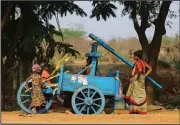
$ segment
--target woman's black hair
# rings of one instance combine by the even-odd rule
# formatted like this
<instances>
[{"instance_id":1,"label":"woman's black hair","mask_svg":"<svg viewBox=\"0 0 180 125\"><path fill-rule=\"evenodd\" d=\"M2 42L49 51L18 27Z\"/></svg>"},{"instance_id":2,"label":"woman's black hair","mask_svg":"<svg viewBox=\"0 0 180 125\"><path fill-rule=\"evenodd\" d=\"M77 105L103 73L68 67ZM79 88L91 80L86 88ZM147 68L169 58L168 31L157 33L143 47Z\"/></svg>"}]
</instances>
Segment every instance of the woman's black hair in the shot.
<instances>
[{"instance_id":1,"label":"woman's black hair","mask_svg":"<svg viewBox=\"0 0 180 125\"><path fill-rule=\"evenodd\" d=\"M43 66L43 68L48 67L48 69L51 65L47 63L46 62Z\"/></svg>"},{"instance_id":2,"label":"woman's black hair","mask_svg":"<svg viewBox=\"0 0 180 125\"><path fill-rule=\"evenodd\" d=\"M134 52L134 56L136 56L140 59L142 59L142 50L138 50Z\"/></svg>"}]
</instances>

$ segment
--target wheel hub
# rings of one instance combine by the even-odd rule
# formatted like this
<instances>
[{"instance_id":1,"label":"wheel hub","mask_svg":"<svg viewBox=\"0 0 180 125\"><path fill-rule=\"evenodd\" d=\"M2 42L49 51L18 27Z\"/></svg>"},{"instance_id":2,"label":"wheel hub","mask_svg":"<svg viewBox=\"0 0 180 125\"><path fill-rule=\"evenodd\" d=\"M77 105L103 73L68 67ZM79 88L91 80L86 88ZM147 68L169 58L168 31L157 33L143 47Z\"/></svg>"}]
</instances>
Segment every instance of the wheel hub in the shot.
<instances>
[{"instance_id":1,"label":"wheel hub","mask_svg":"<svg viewBox=\"0 0 180 125\"><path fill-rule=\"evenodd\" d=\"M93 102L91 98L87 97L89 98L86 98L84 102L85 102L86 105L92 105Z\"/></svg>"}]
</instances>

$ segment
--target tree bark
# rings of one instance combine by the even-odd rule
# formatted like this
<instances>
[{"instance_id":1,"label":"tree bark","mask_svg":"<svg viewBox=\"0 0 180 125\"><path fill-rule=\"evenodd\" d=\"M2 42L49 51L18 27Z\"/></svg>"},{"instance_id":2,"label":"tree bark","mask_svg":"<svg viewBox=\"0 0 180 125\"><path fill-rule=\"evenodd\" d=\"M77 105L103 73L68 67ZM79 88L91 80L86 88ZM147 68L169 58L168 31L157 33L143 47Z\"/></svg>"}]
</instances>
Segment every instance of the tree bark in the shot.
<instances>
[{"instance_id":1,"label":"tree bark","mask_svg":"<svg viewBox=\"0 0 180 125\"><path fill-rule=\"evenodd\" d=\"M27 19L28 21L28 17L31 7L30 3L25 3L27 4L23 4L20 6L21 10L21 14L19 22L17 27L16 32L12 40L12 45L10 49L9 50L9 51L6 56L7 56L7 63L8 67L10 67L14 65L13 63L12 65L13 60L14 54L13 54L18 43L18 41L20 37L21 36L22 36L24 25L26 21Z\"/></svg>"},{"instance_id":2,"label":"tree bark","mask_svg":"<svg viewBox=\"0 0 180 125\"><path fill-rule=\"evenodd\" d=\"M5 97L5 93L6 95L5 91L6 85L5 86L6 80L6 79L9 75L9 72L5 73L5 65L7 69L8 68L9 68L13 67L14 63L13 59L14 57L14 51L19 37L22 27L22 21L24 17L21 15L21 18L19 22L19 27L18 25L16 33L12 41L13 43L12 47L10 48L8 53L7 55L7 59L6 64L2 64L3 67L2 72L2 108L4 111L5 107L5 103L4 105Z\"/></svg>"},{"instance_id":3,"label":"tree bark","mask_svg":"<svg viewBox=\"0 0 180 125\"><path fill-rule=\"evenodd\" d=\"M165 25L165 21L168 14L169 8L172 1L163 1L162 5L161 6L160 11L155 24L155 30L154 35L152 41L149 46L148 53L148 62L152 68L152 72L151 75L154 79L156 77L157 63L160 50L162 41L162 36L166 34ZM148 96L148 105L153 104L154 98L154 90L152 85L150 84L149 83L147 87L148 89L147 88Z\"/></svg>"},{"instance_id":4,"label":"tree bark","mask_svg":"<svg viewBox=\"0 0 180 125\"><path fill-rule=\"evenodd\" d=\"M29 13L28 13L30 10L30 6L32 6L28 3L20 5L21 11L21 16L17 27L16 32L12 40L12 45L9 50L6 56L7 57L6 64L2 64L2 60L1 59L1 63L3 66L2 71L3 73L1 74L2 80L2 109L4 109L4 101L5 97L4 99L5 94L6 94L4 90L5 90L6 86L5 84L6 80L7 77L8 79L9 73L6 73L5 75L5 68L9 68L13 67L14 63L14 54L16 47L18 43L18 41L23 32L21 31L23 31L23 27L24 23L28 18Z\"/></svg>"},{"instance_id":5,"label":"tree bark","mask_svg":"<svg viewBox=\"0 0 180 125\"><path fill-rule=\"evenodd\" d=\"M155 22L155 31L152 42L149 45L145 32L148 27L143 24L146 23L146 19L141 20L141 26L139 26L136 16L136 10L134 7L134 12L132 12L133 16L133 21L134 27L138 35L140 44L141 44L142 48L142 49L147 57L148 61L148 62L152 68L153 69L151 74L150 74L152 78L156 78L156 74L157 64L159 54L161 46L162 38L162 36L166 33L165 28L165 22L168 12L171 2L172 1L163 1L162 5L161 6L159 14ZM149 83L147 85L147 91L148 105L149 105L153 104L154 98L154 92L153 85L147 81L145 82Z\"/></svg>"},{"instance_id":6,"label":"tree bark","mask_svg":"<svg viewBox=\"0 0 180 125\"><path fill-rule=\"evenodd\" d=\"M7 22L10 15L12 11L13 7L12 3L10 2L8 2L8 5L6 9L5 15L3 17L1 24L1 30L2 32L3 28Z\"/></svg>"},{"instance_id":7,"label":"tree bark","mask_svg":"<svg viewBox=\"0 0 180 125\"><path fill-rule=\"evenodd\" d=\"M149 45L148 40L145 33L146 29L147 29L147 25L144 24L147 24L148 17L148 13L146 13L146 16L145 16L141 14L142 17L141 24L140 26L138 22L136 9L137 7L137 3L135 2L132 7L133 8L132 12L132 16L134 27L134 28L136 31L139 38L139 41L141 45L143 53L143 59L146 60L147 60L148 46ZM144 5L142 1L141 11L146 11L144 10L145 8L143 7Z\"/></svg>"},{"instance_id":8,"label":"tree bark","mask_svg":"<svg viewBox=\"0 0 180 125\"><path fill-rule=\"evenodd\" d=\"M4 69L3 60L1 57L1 98L2 96L1 102L2 110L6 109L5 108L4 104L5 96L4 98L5 94L5 93L4 89L5 91L4 86L5 88L4 84L5 80L4 82Z\"/></svg>"}]
</instances>

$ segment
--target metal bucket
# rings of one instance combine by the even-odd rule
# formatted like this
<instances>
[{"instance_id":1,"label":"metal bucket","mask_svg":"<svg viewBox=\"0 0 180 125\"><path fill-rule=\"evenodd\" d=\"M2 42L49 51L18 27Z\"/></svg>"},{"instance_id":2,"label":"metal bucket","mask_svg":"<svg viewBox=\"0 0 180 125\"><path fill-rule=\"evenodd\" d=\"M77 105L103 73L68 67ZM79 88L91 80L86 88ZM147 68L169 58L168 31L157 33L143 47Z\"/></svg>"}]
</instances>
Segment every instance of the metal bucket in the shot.
<instances>
[{"instance_id":1,"label":"metal bucket","mask_svg":"<svg viewBox=\"0 0 180 125\"><path fill-rule=\"evenodd\" d=\"M120 99L119 100L115 102L115 110L117 110L122 109L122 110L126 108L124 98Z\"/></svg>"}]
</instances>

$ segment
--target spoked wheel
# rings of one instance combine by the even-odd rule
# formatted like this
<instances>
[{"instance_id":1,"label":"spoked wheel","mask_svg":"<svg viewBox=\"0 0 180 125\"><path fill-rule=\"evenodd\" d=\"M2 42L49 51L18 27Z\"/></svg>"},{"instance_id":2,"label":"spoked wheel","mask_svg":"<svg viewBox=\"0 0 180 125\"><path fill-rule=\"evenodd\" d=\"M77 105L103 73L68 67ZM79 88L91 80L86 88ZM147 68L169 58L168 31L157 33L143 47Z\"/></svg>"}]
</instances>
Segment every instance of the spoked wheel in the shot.
<instances>
[{"instance_id":1,"label":"spoked wheel","mask_svg":"<svg viewBox=\"0 0 180 125\"><path fill-rule=\"evenodd\" d=\"M23 85L22 83L18 91L17 96L18 105L19 105L21 109L28 113L33 114L32 107L32 99L31 94L32 96L32 90L28 91L30 92L25 92L26 90L26 85L24 81ZM53 99L52 101L52 95L47 94L45 95L44 95L46 99L46 105L43 107L39 109L37 113L42 113L47 112L50 107L51 107ZM32 85L30 81L29 83L29 87L33 86Z\"/></svg>"},{"instance_id":2,"label":"spoked wheel","mask_svg":"<svg viewBox=\"0 0 180 125\"><path fill-rule=\"evenodd\" d=\"M104 110L105 104L105 98L101 90L93 86L87 85L89 86L83 86L77 89L74 93L72 97L72 107L75 113L78 114L99 114Z\"/></svg>"}]
</instances>

